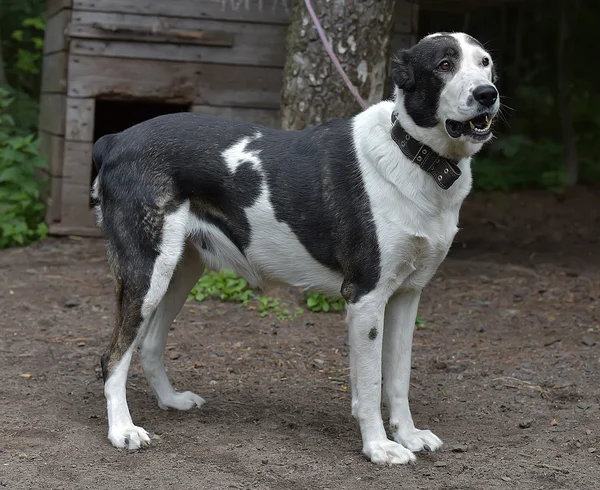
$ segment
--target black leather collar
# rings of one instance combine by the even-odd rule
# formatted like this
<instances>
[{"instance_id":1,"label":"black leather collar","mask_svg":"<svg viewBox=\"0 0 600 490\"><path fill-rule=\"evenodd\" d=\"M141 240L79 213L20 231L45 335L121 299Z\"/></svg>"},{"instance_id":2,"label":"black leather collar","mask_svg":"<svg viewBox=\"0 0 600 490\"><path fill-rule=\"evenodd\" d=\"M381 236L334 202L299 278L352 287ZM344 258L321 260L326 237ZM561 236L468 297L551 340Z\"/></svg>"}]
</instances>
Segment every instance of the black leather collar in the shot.
<instances>
[{"instance_id":1,"label":"black leather collar","mask_svg":"<svg viewBox=\"0 0 600 490\"><path fill-rule=\"evenodd\" d=\"M431 148L421 143L409 135L401 125L396 113L392 113L392 123L391 136L406 157L418 165L425 171L431 174L436 182L442 189L449 189L461 175L461 171L456 162L441 156L433 151Z\"/></svg>"}]
</instances>

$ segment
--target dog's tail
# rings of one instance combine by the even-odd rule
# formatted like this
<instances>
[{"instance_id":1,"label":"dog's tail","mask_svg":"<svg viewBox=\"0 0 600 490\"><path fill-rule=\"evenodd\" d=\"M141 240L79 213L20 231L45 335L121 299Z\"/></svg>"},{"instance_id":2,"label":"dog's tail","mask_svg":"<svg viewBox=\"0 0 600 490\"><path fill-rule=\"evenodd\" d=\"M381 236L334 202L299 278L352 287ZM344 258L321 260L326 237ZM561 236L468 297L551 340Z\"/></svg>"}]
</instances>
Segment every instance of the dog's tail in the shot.
<instances>
[{"instance_id":1,"label":"dog's tail","mask_svg":"<svg viewBox=\"0 0 600 490\"><path fill-rule=\"evenodd\" d=\"M97 176L93 183L91 193L91 203L95 211L97 227L98 226L102 228L103 219L102 210L101 172L103 163L107 158L113 144L113 135L108 134L99 138L93 146L92 153L92 160L97 172Z\"/></svg>"},{"instance_id":2,"label":"dog's tail","mask_svg":"<svg viewBox=\"0 0 600 490\"><path fill-rule=\"evenodd\" d=\"M99 175L104 160L105 160L112 146L114 135L108 134L103 136L96 141L93 146L92 153L92 157L93 163Z\"/></svg>"}]
</instances>

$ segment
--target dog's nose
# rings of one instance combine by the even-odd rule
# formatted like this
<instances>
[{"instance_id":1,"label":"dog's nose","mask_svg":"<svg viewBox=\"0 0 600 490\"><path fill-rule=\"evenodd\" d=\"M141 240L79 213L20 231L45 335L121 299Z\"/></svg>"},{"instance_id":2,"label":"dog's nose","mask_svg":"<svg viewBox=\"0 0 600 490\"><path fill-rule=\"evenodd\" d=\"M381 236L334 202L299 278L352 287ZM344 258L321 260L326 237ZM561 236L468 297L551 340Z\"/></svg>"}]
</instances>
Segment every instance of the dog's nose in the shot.
<instances>
[{"instance_id":1,"label":"dog's nose","mask_svg":"<svg viewBox=\"0 0 600 490\"><path fill-rule=\"evenodd\" d=\"M473 90L473 96L477 102L484 106L489 108L494 105L498 97L498 91L494 86L490 85L481 85Z\"/></svg>"}]
</instances>

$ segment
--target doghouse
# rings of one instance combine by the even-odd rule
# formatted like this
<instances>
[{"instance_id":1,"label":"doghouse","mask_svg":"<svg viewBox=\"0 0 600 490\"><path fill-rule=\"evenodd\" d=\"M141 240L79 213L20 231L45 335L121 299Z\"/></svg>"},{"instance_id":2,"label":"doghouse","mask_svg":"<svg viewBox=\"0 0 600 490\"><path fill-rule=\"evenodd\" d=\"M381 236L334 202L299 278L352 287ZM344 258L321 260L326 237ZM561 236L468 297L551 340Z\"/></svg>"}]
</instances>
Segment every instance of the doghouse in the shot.
<instances>
[{"instance_id":1,"label":"doghouse","mask_svg":"<svg viewBox=\"0 0 600 490\"><path fill-rule=\"evenodd\" d=\"M99 235L90 206L90 187L95 175L91 159L92 144L102 135L118 131L155 116L178 111L193 111L276 127L280 125L279 113L286 31L289 21L291 0L48 0L39 124L42 153L48 157L51 186L46 219L52 234ZM416 32L416 4L403 0L398 0L394 41L394 48L410 45Z\"/></svg>"}]
</instances>

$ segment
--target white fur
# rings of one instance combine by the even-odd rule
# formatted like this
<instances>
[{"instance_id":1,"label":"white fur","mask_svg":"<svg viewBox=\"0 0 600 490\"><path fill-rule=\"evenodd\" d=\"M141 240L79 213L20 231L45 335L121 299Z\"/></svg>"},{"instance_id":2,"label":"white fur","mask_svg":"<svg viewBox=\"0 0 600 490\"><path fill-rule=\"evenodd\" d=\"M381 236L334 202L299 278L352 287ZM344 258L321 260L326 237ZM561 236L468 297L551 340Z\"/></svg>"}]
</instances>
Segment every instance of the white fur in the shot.
<instances>
[{"instance_id":1,"label":"white fur","mask_svg":"<svg viewBox=\"0 0 600 490\"><path fill-rule=\"evenodd\" d=\"M315 260L301 243L288 225L276 219L274 210L270 202L269 191L267 187L263 182L262 192L256 203L245 211L247 215L252 231L251 243L246 252L249 261L255 265L265 284L274 283L284 283L306 289L318 290L327 294L339 295L343 279L341 274L331 270Z\"/></svg>"},{"instance_id":2,"label":"white fur","mask_svg":"<svg viewBox=\"0 0 600 490\"><path fill-rule=\"evenodd\" d=\"M115 447L131 449L138 449L150 442L150 438L148 434L144 429L133 424L127 404L126 397L126 388L127 374L134 346L128 349L112 372L105 384L104 390L107 403L107 409L109 429L108 438Z\"/></svg>"},{"instance_id":3,"label":"white fur","mask_svg":"<svg viewBox=\"0 0 600 490\"><path fill-rule=\"evenodd\" d=\"M262 170L260 160L258 157L260 151L252 150L247 150L247 145L256 140L262 137L262 133L258 132L252 137L245 137L223 152L223 157L229 169L233 173L235 173L238 167L243 163L251 163L254 169L259 171Z\"/></svg>"},{"instance_id":4,"label":"white fur","mask_svg":"<svg viewBox=\"0 0 600 490\"><path fill-rule=\"evenodd\" d=\"M454 140L449 137L442 122L449 118L463 119L469 93L478 84L491 79L491 69L479 66L484 50L469 43L463 34L454 34L463 49L463 61L457 76L443 91L439 109L440 124L433 128L419 128L405 112L402 92L397 90L395 101L380 102L359 114L352 121L354 143L362 177L370 203L380 251L381 276L376 287L353 304L348 305L353 416L358 420L363 440L363 453L374 463L404 464L415 460L414 451L439 449L443 442L430 431L416 429L410 412L408 398L412 336L421 290L429 281L446 255L457 231L459 210L472 185L470 159L483 145L462 138ZM174 213L166 217L160 252L153 271L151 285L144 301L144 318L148 320L148 330L142 344L142 359L145 371L161 406L185 409L204 403L200 397L190 392L176 393L168 381L161 356L168 328L184 300L184 290L192 284L204 265L214 269L233 269L256 287L271 282L282 282L331 294L339 294L343 277L314 260L287 224L278 221L270 201L270 192L264 177L260 197L245 212L251 228L250 244L244 256L218 227L194 216L187 201ZM402 125L409 134L444 156L458 160L462 175L448 190L441 189L428 174L406 158L390 137L392 111L398 114ZM129 350L107 382L105 389L109 408L109 437L115 446L135 448L148 441L146 433L132 424L125 398L125 377L131 354ZM243 137L222 153L228 168L233 174L246 161L262 175L262 163L259 151L248 150L248 143L262 136L259 132L252 137ZM384 379L383 398L389 408L393 442L387 438L381 414L381 375ZM192 271L170 279L184 250L186 238L194 244L198 255L189 255L187 248L180 270Z\"/></svg>"},{"instance_id":5,"label":"white fur","mask_svg":"<svg viewBox=\"0 0 600 490\"><path fill-rule=\"evenodd\" d=\"M157 399L158 404L161 409L175 408L181 410L185 410L195 407L201 407L205 401L199 396L189 391L180 393L175 391L168 379L164 364L164 351L170 326L186 300L191 289L202 275L204 267L195 248L191 246L187 246L171 280L168 290L151 316L141 344L140 355L142 366L149 383Z\"/></svg>"},{"instance_id":6,"label":"white fur","mask_svg":"<svg viewBox=\"0 0 600 490\"><path fill-rule=\"evenodd\" d=\"M492 84L492 67L491 56L479 46L468 41L465 35L461 33L452 35L459 41L461 49L461 64L457 72L445 86L441 94L438 109L438 119L443 122L447 119L461 121L473 118L476 114L472 113L477 105L467 103L474 89L479 86ZM490 64L486 67L482 65L482 60L485 56L490 60ZM500 103L498 98L491 110L497 111ZM465 136L460 141L465 142Z\"/></svg>"},{"instance_id":7,"label":"white fur","mask_svg":"<svg viewBox=\"0 0 600 490\"><path fill-rule=\"evenodd\" d=\"M142 307L142 317L145 319L153 312L167 291L171 278L183 251L184 243L187 231L186 229L189 218L189 201L185 201L176 211L164 217L163 230L159 256L156 260L154 265L149 289L144 299Z\"/></svg>"}]
</instances>

